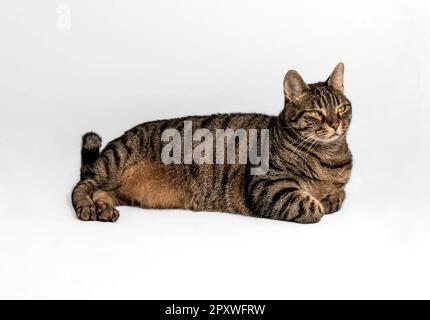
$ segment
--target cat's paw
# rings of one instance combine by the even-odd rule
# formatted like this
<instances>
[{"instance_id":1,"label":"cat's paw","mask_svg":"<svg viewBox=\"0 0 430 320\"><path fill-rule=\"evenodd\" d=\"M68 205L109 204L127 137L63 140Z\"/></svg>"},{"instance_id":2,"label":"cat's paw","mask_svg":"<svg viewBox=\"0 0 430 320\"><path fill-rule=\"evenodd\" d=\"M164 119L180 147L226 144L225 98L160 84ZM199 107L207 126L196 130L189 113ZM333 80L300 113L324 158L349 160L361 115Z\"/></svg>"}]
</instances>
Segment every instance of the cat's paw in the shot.
<instances>
[{"instance_id":1,"label":"cat's paw","mask_svg":"<svg viewBox=\"0 0 430 320\"><path fill-rule=\"evenodd\" d=\"M295 200L292 210L296 211L293 221L304 224L316 223L320 221L324 214L324 208L322 204L315 198L309 194L304 192L300 192L296 194L297 199Z\"/></svg>"},{"instance_id":2,"label":"cat's paw","mask_svg":"<svg viewBox=\"0 0 430 320\"><path fill-rule=\"evenodd\" d=\"M96 201L96 206L97 220L105 222L116 222L118 219L120 215L118 210L109 204L101 200L97 200L99 201Z\"/></svg>"},{"instance_id":3,"label":"cat's paw","mask_svg":"<svg viewBox=\"0 0 430 320\"><path fill-rule=\"evenodd\" d=\"M93 221L97 219L96 208L95 204L90 200L82 200L77 204L76 209L76 214L79 219L85 221Z\"/></svg>"},{"instance_id":4,"label":"cat's paw","mask_svg":"<svg viewBox=\"0 0 430 320\"><path fill-rule=\"evenodd\" d=\"M340 191L340 192L333 194L329 195L320 201L323 205L324 209L324 214L330 214L339 211L344 201L345 197L345 193L344 191Z\"/></svg>"}]
</instances>

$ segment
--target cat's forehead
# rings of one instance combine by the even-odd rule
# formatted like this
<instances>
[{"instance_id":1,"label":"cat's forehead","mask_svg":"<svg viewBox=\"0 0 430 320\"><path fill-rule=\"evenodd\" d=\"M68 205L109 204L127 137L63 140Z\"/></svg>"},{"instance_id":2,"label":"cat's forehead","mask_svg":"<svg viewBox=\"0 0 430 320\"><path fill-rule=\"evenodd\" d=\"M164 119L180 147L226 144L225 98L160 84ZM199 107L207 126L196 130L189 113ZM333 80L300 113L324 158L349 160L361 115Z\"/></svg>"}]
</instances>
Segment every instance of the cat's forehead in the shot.
<instances>
[{"instance_id":1,"label":"cat's forehead","mask_svg":"<svg viewBox=\"0 0 430 320\"><path fill-rule=\"evenodd\" d=\"M348 103L349 105L349 100L339 91L332 88L323 83L310 84L311 91L308 102L312 104L317 108L325 108L336 107Z\"/></svg>"}]
</instances>

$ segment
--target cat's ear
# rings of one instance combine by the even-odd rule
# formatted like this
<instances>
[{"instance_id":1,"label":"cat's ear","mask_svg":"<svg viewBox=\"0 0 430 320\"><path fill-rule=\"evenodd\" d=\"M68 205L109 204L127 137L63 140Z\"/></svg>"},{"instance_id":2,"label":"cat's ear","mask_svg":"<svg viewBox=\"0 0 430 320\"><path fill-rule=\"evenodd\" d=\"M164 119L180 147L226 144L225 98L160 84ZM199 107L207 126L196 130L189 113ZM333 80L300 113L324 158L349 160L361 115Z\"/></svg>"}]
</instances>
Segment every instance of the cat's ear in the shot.
<instances>
[{"instance_id":1,"label":"cat's ear","mask_svg":"<svg viewBox=\"0 0 430 320\"><path fill-rule=\"evenodd\" d=\"M341 61L339 64L337 64L327 81L327 84L335 89L340 91L343 92L344 90L344 65Z\"/></svg>"},{"instance_id":2,"label":"cat's ear","mask_svg":"<svg viewBox=\"0 0 430 320\"><path fill-rule=\"evenodd\" d=\"M284 79L284 93L287 99L292 102L300 100L306 93L306 92L310 90L310 88L304 81L297 71L293 70L289 70L291 71L288 71Z\"/></svg>"}]
</instances>

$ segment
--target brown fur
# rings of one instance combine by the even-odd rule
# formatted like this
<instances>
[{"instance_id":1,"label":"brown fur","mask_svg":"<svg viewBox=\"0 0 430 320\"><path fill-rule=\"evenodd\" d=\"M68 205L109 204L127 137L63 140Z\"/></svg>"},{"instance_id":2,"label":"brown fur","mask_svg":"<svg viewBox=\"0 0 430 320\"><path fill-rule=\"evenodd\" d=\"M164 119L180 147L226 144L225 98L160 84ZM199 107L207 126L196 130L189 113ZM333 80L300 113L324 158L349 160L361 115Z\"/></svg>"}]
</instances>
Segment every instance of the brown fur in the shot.
<instances>
[{"instance_id":1,"label":"brown fur","mask_svg":"<svg viewBox=\"0 0 430 320\"><path fill-rule=\"evenodd\" d=\"M119 185L116 193L123 199L127 199L128 203L136 204L144 208L160 208L165 209L176 208L180 208L184 206L186 197L186 193L175 185L174 181L171 177L175 170L171 167L145 160L131 166L124 170L119 179Z\"/></svg>"}]
</instances>

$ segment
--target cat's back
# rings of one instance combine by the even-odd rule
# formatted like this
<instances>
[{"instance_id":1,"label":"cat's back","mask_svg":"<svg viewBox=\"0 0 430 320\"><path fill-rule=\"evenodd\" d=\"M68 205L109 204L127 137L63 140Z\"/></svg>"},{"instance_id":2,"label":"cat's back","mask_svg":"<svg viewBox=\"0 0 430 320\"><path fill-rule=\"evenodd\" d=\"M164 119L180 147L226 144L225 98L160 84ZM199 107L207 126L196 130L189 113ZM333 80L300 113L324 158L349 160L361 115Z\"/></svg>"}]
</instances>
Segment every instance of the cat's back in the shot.
<instances>
[{"instance_id":1,"label":"cat's back","mask_svg":"<svg viewBox=\"0 0 430 320\"><path fill-rule=\"evenodd\" d=\"M184 126L184 122L191 122L193 131L203 128L207 129L211 131L215 129L249 129L254 128L256 129L268 127L270 121L273 117L265 114L257 113L218 113L218 114L190 116L152 121L142 123L126 131L125 134L137 134L141 135L163 131L167 129L175 129L183 133Z\"/></svg>"}]
</instances>

